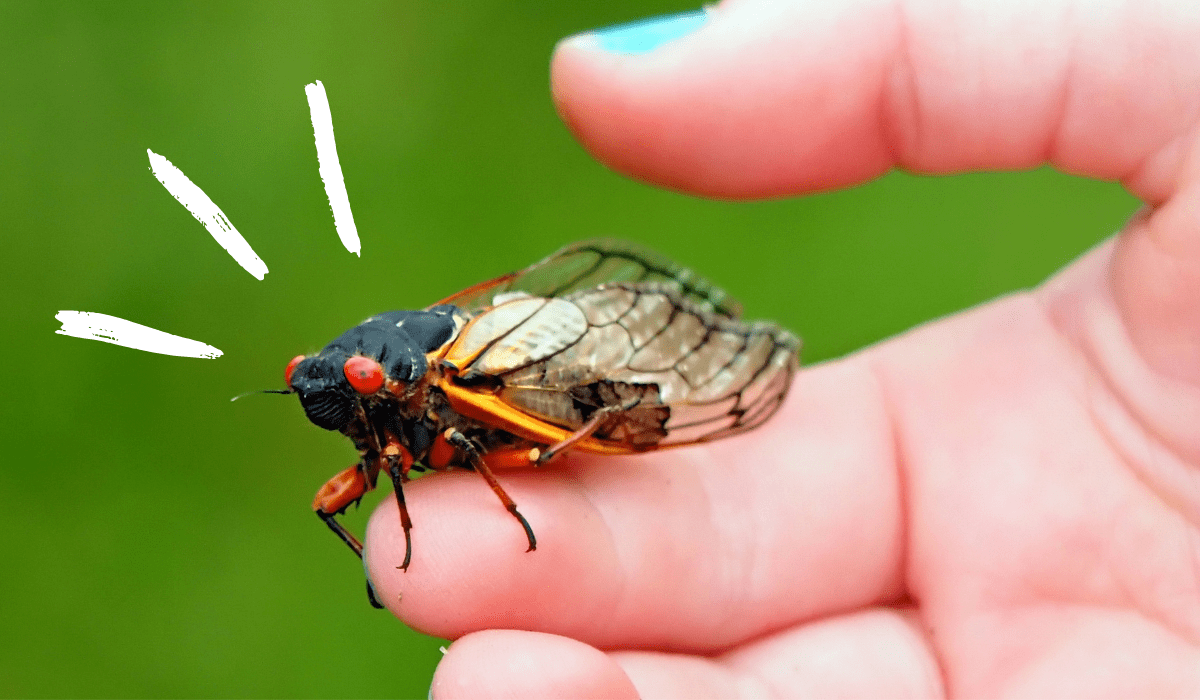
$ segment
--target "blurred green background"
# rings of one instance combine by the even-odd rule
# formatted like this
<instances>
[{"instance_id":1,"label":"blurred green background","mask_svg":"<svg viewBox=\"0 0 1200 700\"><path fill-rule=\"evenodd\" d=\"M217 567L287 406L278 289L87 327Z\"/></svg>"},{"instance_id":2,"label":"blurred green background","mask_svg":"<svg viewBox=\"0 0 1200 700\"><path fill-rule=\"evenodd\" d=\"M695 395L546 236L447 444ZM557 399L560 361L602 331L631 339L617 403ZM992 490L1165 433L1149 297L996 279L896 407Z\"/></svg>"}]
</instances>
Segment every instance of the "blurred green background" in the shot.
<instances>
[{"instance_id":1,"label":"blurred green background","mask_svg":"<svg viewBox=\"0 0 1200 700\"><path fill-rule=\"evenodd\" d=\"M931 179L896 173L854 190L787 201L748 203L705 202L629 181L592 162L558 121L548 95L547 62L557 39L585 29L691 7L675 2L560 3L478 0L465 3L204 2L0 4L3 106L0 112L0 182L5 250L0 256L5 305L2 496L7 523L0 538L0 695L105 697L424 696L443 641L419 635L365 603L359 567L308 510L315 489L354 458L350 442L309 425L293 397L258 396L230 404L231 395L281 385L284 365L296 353L314 351L350 325L380 310L420 307L475 282L526 265L572 239L612 235L643 241L704 273L744 300L749 316L775 318L805 336L807 362L836 357L921 322L1037 282L1121 225L1137 204L1116 185L1077 180L1048 170ZM165 357L53 334L57 309L105 312L215 345L226 353L218 361ZM148 173L147 147L169 158L214 199L271 268L263 283L244 272ZM363 246L362 259L347 254L336 237L317 168L303 85L317 78L328 88L343 170ZM377 495L349 523L360 531Z\"/></svg>"}]
</instances>

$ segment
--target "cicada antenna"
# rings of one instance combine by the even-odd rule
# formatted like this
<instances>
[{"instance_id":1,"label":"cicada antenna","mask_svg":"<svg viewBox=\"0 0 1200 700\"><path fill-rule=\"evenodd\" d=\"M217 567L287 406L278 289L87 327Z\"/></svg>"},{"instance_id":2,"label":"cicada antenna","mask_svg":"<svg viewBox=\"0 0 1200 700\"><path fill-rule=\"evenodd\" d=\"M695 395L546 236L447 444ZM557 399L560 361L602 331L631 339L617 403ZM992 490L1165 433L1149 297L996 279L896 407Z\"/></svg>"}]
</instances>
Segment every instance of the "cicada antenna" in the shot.
<instances>
[{"instance_id":1,"label":"cicada antenna","mask_svg":"<svg viewBox=\"0 0 1200 700\"><path fill-rule=\"evenodd\" d=\"M267 390L249 391L231 398L230 401L232 402L253 394L279 394L286 395L294 393L294 390L288 389L286 390Z\"/></svg>"}]
</instances>

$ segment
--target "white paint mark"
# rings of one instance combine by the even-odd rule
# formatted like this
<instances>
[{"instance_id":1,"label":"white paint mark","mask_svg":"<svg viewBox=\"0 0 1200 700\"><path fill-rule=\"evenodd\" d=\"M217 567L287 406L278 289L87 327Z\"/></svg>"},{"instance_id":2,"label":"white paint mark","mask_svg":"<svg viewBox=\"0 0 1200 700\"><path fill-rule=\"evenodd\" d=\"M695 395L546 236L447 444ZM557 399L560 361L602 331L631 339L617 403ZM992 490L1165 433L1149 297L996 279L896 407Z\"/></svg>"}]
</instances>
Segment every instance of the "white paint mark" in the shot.
<instances>
[{"instance_id":1,"label":"white paint mark","mask_svg":"<svg viewBox=\"0 0 1200 700\"><path fill-rule=\"evenodd\" d=\"M174 198L178 200L209 232L213 237L241 266L261 281L268 272L267 267L215 203L181 171L168 160L148 149L148 153L152 172Z\"/></svg>"},{"instance_id":2,"label":"white paint mark","mask_svg":"<svg viewBox=\"0 0 1200 700\"><path fill-rule=\"evenodd\" d=\"M62 323L61 329L54 331L58 334L80 338L97 340L139 350L167 355L201 358L217 358L223 355L222 351L204 343L174 335L116 317L98 313L64 310L57 312L55 318Z\"/></svg>"},{"instance_id":3,"label":"white paint mark","mask_svg":"<svg viewBox=\"0 0 1200 700\"><path fill-rule=\"evenodd\" d=\"M313 128L320 172L333 214L336 232L348 251L361 256L361 245L351 210L335 143L331 114L326 92L320 80L305 86Z\"/></svg>"}]
</instances>

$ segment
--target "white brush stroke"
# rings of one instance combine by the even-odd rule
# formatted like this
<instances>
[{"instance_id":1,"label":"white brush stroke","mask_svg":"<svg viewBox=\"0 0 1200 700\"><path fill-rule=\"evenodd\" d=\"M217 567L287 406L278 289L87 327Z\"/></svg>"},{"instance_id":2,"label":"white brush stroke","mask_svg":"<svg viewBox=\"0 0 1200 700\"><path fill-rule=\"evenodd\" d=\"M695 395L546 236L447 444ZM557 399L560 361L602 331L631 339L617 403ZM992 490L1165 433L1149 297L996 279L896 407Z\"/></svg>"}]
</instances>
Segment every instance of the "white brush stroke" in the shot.
<instances>
[{"instance_id":1,"label":"white brush stroke","mask_svg":"<svg viewBox=\"0 0 1200 700\"><path fill-rule=\"evenodd\" d=\"M326 92L320 80L305 86L318 157L319 170L330 204L337 233L347 250L361 257L361 245L351 210L335 143L331 114Z\"/></svg>"},{"instance_id":2,"label":"white brush stroke","mask_svg":"<svg viewBox=\"0 0 1200 700\"><path fill-rule=\"evenodd\" d=\"M56 334L80 338L97 340L126 347L160 354L187 357L215 359L223 355L221 350L201 342L177 336L113 316L91 312L61 310L54 317L63 324Z\"/></svg>"},{"instance_id":3,"label":"white brush stroke","mask_svg":"<svg viewBox=\"0 0 1200 700\"><path fill-rule=\"evenodd\" d=\"M201 189L189 180L185 174L164 157L147 148L152 172L174 198L178 200L210 233L213 237L242 267L259 280L263 280L268 271L267 267L220 209Z\"/></svg>"}]
</instances>

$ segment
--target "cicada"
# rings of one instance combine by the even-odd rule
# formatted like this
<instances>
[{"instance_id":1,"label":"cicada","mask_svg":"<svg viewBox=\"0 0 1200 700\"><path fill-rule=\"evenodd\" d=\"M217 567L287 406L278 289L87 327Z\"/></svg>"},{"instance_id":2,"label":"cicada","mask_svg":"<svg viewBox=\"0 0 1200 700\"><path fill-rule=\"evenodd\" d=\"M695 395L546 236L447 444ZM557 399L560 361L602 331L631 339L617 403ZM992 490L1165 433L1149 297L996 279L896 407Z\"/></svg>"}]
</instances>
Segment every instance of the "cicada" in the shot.
<instances>
[{"instance_id":1,"label":"cicada","mask_svg":"<svg viewBox=\"0 0 1200 700\"><path fill-rule=\"evenodd\" d=\"M798 365L799 339L771 322L740 320L740 306L720 289L660 255L625 241L601 240L573 244L527 268L469 288L423 310L382 312L345 332L316 354L296 356L286 367L287 392L297 394L309 419L322 428L341 432L352 440L361 457L319 489L312 506L320 518L361 558L363 545L336 518L375 486L380 471L391 477L407 544L402 569L412 562L411 522L401 488L413 471L463 468L477 471L524 530L530 552L537 548L534 530L495 476L500 469L544 465L565 452L625 455L712 441L750 430L766 421L782 403Z\"/></svg>"}]
</instances>

